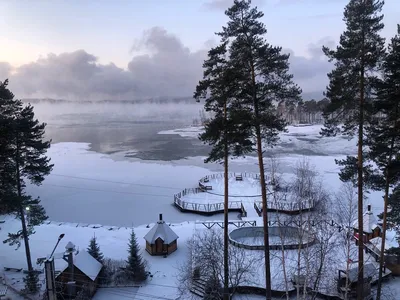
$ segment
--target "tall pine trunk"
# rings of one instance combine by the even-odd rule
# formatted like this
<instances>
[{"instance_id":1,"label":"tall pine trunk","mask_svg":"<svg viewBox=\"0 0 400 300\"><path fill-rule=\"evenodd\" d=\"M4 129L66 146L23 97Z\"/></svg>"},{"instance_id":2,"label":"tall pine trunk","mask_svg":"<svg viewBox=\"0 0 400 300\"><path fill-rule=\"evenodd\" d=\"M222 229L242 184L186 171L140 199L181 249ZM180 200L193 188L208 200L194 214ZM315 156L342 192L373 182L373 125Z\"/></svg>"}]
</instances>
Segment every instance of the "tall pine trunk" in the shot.
<instances>
[{"instance_id":1,"label":"tall pine trunk","mask_svg":"<svg viewBox=\"0 0 400 300\"><path fill-rule=\"evenodd\" d=\"M267 202L267 198L265 176L263 157L262 145L261 130L259 122L259 110L257 98L256 93L256 84L254 67L254 63L252 61L251 65L252 69L251 70L253 89L253 99L255 119L256 119L255 126L257 144L258 164L259 162L261 192L262 196L262 207L263 221L264 235L263 233L264 241L265 270L266 299L271 300L271 282L270 263L269 240L268 225Z\"/></svg>"},{"instance_id":2,"label":"tall pine trunk","mask_svg":"<svg viewBox=\"0 0 400 300\"><path fill-rule=\"evenodd\" d=\"M363 26L363 33L362 31L363 40L361 58L361 65L360 92L359 115L358 142L358 231L359 235L358 246L358 269L357 292L357 300L363 300L364 288L364 269L363 271L364 263L364 245L363 236L364 238L363 229L363 140L364 118L364 103L365 99L364 86L365 88L364 79L365 75L364 62L364 23Z\"/></svg>"},{"instance_id":3,"label":"tall pine trunk","mask_svg":"<svg viewBox=\"0 0 400 300\"><path fill-rule=\"evenodd\" d=\"M389 157L387 167L386 165L385 177L384 204L383 218L381 242L380 254L379 265L379 269L377 289L377 293L376 300L380 300L381 296L382 282L383 271L384 261L385 246L386 238L387 223L388 203L390 184L390 170L392 159L393 151L395 140L395 136L393 135L391 140ZM398 108L396 108L396 117L398 113Z\"/></svg>"},{"instance_id":4,"label":"tall pine trunk","mask_svg":"<svg viewBox=\"0 0 400 300\"><path fill-rule=\"evenodd\" d=\"M29 241L26 223L23 204L21 202L17 205L19 205L19 213L21 218L22 232L23 237L24 241L26 256L27 261L28 271L32 273L33 269L30 250ZM22 194L21 179L19 161L19 157L20 153L19 149L19 145L17 143L16 154L16 169L17 189L18 197L19 201L22 201Z\"/></svg>"},{"instance_id":5,"label":"tall pine trunk","mask_svg":"<svg viewBox=\"0 0 400 300\"><path fill-rule=\"evenodd\" d=\"M376 300L380 300L381 299L382 279L384 262L385 244L387 225L387 221L388 201L388 197L390 184L388 170L387 172L385 186L384 203L383 222L382 227L381 246L380 250L379 267L379 271L377 287L377 293Z\"/></svg>"},{"instance_id":6,"label":"tall pine trunk","mask_svg":"<svg viewBox=\"0 0 400 300\"><path fill-rule=\"evenodd\" d=\"M228 257L229 253L228 234L228 212L229 196L228 191L229 193L228 184L228 148L227 131L227 127L225 124L224 129L224 287L223 300L229 300L229 261ZM225 100L224 107L224 122L227 123L227 104Z\"/></svg>"}]
</instances>

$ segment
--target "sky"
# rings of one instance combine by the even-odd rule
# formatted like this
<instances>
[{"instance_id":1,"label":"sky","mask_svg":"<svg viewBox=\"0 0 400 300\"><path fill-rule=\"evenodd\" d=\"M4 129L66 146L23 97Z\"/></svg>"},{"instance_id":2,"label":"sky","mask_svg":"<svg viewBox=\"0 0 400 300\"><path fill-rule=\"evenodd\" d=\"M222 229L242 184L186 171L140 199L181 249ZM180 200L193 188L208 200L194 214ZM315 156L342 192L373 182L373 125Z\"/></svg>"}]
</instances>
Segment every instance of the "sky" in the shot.
<instances>
[{"instance_id":1,"label":"sky","mask_svg":"<svg viewBox=\"0 0 400 300\"><path fill-rule=\"evenodd\" d=\"M56 0L17 1L0 0L0 81L10 77L10 87L18 97L47 97L69 99L126 99L138 97L176 96L191 96L198 81L202 75L202 63L210 47L217 44L219 40L215 35L227 21L224 11L234 0ZM335 46L344 28L342 17L347 0L253 0L252 3L265 13L263 20L268 30L266 38L273 45L282 46L284 51L291 54L291 69L296 81L307 95L320 95L327 83L326 74L332 67L323 56L321 49L322 45ZM395 34L400 12L400 0L386 0L383 13L385 26L382 35L388 39Z\"/></svg>"}]
</instances>

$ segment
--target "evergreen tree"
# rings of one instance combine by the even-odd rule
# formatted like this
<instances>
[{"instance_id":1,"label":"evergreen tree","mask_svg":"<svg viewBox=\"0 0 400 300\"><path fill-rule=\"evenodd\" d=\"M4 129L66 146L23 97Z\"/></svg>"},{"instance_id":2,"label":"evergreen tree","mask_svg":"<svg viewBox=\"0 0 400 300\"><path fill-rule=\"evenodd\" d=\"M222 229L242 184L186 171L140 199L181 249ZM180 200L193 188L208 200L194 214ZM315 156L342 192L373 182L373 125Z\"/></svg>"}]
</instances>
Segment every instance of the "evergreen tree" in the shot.
<instances>
[{"instance_id":1,"label":"evergreen tree","mask_svg":"<svg viewBox=\"0 0 400 300\"><path fill-rule=\"evenodd\" d=\"M11 209L10 205L13 192L15 190L15 186L12 183L12 167L8 158L10 154L10 148L9 150L7 139L10 132L10 126L11 106L14 96L11 92L7 87L8 83L8 79L3 82L0 81L0 213L9 213Z\"/></svg>"},{"instance_id":2,"label":"evergreen tree","mask_svg":"<svg viewBox=\"0 0 400 300\"><path fill-rule=\"evenodd\" d=\"M91 239L88 248L87 247L87 252L94 258L99 262L102 264L104 263L104 257L97 242L97 240L95 236L92 238Z\"/></svg>"},{"instance_id":3,"label":"evergreen tree","mask_svg":"<svg viewBox=\"0 0 400 300\"><path fill-rule=\"evenodd\" d=\"M384 261L385 244L390 187L399 182L400 176L400 108L400 26L398 26L398 31L396 36L392 39L388 49L388 54L385 59L383 66L383 78L377 82L377 98L373 103L374 116L371 120L371 124L368 128L368 133L366 143L370 150L369 158L376 163L378 170L378 177L378 181L373 182L379 188L384 191L384 204L381 251L379 275L377 293L377 300L380 300L381 294L382 272Z\"/></svg>"},{"instance_id":4,"label":"evergreen tree","mask_svg":"<svg viewBox=\"0 0 400 300\"><path fill-rule=\"evenodd\" d=\"M29 272L23 280L25 284L25 290L29 293L36 293L40 290L39 281L39 277L37 273L35 272Z\"/></svg>"},{"instance_id":5,"label":"evergreen tree","mask_svg":"<svg viewBox=\"0 0 400 300\"><path fill-rule=\"evenodd\" d=\"M127 262L126 272L129 279L135 281L139 282L144 281L147 279L147 274L145 269L145 265L141 256L139 252L140 248L137 241L136 236L133 229L132 230L130 239L129 244L128 243L129 249L128 250L129 254Z\"/></svg>"},{"instance_id":6,"label":"evergreen tree","mask_svg":"<svg viewBox=\"0 0 400 300\"><path fill-rule=\"evenodd\" d=\"M22 240L24 241L28 270L31 275L33 271L28 236L34 233L34 227L40 224L47 219L44 209L40 204L40 198L33 198L25 193L26 182L37 185L41 184L45 176L51 172L53 165L50 164L50 159L45 156L47 150L50 146L50 141L44 141L45 124L35 119L32 105L23 105L22 101L14 99L14 95L7 88L8 80L0 85L0 130L2 138L0 140L0 155L1 169L0 178L1 186L0 191L2 199L6 203L9 210L14 213L21 221L22 229L15 233L8 233L8 239L2 242L20 246ZM34 275L28 277L33 280ZM33 286L31 283L27 286Z\"/></svg>"},{"instance_id":7,"label":"evergreen tree","mask_svg":"<svg viewBox=\"0 0 400 300\"><path fill-rule=\"evenodd\" d=\"M235 83L235 70L230 66L227 54L227 44L225 41L220 45L212 49L208 52L208 59L203 63L204 73L204 79L198 83L194 97L198 101L205 98L205 110L208 112L213 112L213 116L205 126L205 131L198 138L213 147L205 162L209 162L222 161L224 166L224 223L228 224L228 202L229 198L228 181L228 160L229 156L238 156L250 152L253 144L248 137L250 133L245 133L249 126L243 126L244 121L240 103L237 98L238 89ZM229 299L229 290L228 239L228 225L224 227L224 299Z\"/></svg>"},{"instance_id":8,"label":"evergreen tree","mask_svg":"<svg viewBox=\"0 0 400 300\"><path fill-rule=\"evenodd\" d=\"M260 20L263 16L262 12L258 11L257 7L251 7L251 0L235 0L233 5L225 13L229 19L227 24L219 34L223 41L229 43L229 63L234 70L234 83L237 89L237 95L235 96L240 104L238 108L241 112L242 127L248 126L249 130L244 131L248 138L255 141L252 149L257 152L260 171L260 181L262 194L265 255L266 299L271 299L271 282L268 231L267 196L263 152L265 146L272 146L277 142L279 132L285 129L285 122L278 115L273 101L284 101L289 104L300 100L300 89L292 81L293 76L289 74L289 55L282 53L282 48L270 45L264 37L267 31L264 24Z\"/></svg>"},{"instance_id":9,"label":"evergreen tree","mask_svg":"<svg viewBox=\"0 0 400 300\"><path fill-rule=\"evenodd\" d=\"M326 136L332 136L341 133L352 137L357 134L358 146L357 158L350 158L343 162L345 171L355 176L358 188L358 230L360 237L358 256L358 288L357 297L362 300L363 295L363 245L362 241L363 229L363 205L364 189L363 185L364 157L365 150L363 146L364 142L364 128L371 116L371 106L377 71L384 57L385 52L384 45L384 39L378 34L384 27L382 21L383 17L380 13L384 3L380 0L350 0L344 11L345 30L340 37L339 46L334 50L323 47L324 54L334 63L335 68L328 74L329 82L325 96L330 101L324 112L325 126L320 133ZM343 127L339 128L342 123Z\"/></svg>"}]
</instances>

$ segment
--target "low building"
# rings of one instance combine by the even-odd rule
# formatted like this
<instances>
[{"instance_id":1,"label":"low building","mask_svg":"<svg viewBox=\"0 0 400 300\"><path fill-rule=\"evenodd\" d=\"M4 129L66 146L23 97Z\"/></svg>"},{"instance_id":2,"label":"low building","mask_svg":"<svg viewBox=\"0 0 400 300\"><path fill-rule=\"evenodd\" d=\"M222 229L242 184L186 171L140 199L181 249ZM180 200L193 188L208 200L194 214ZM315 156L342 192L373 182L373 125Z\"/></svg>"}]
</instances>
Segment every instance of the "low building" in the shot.
<instances>
[{"instance_id":1,"label":"low building","mask_svg":"<svg viewBox=\"0 0 400 300\"><path fill-rule=\"evenodd\" d=\"M64 269L56 276L56 281L62 284L61 288L61 292L64 296L68 296L68 283L72 281L75 288L73 294L85 289L86 294L87 292L91 298L95 294L98 284L99 275L102 268L102 264L100 263L87 252L85 251L77 251L75 255L73 255L73 273L70 268L67 264Z\"/></svg>"},{"instance_id":2,"label":"low building","mask_svg":"<svg viewBox=\"0 0 400 300\"><path fill-rule=\"evenodd\" d=\"M176 233L164 222L162 218L162 214L159 215L159 220L145 236L144 238L146 241L146 251L151 255L168 255L177 250L177 241L178 237Z\"/></svg>"},{"instance_id":3,"label":"low building","mask_svg":"<svg viewBox=\"0 0 400 300\"><path fill-rule=\"evenodd\" d=\"M372 239L376 237L380 237L381 235L381 228L378 224L377 220L373 213L371 209L370 203L367 207L367 211L364 213L363 218L363 230L362 239L364 243L368 242ZM353 223L354 235L357 240L359 239L358 224L358 220L357 220Z\"/></svg>"},{"instance_id":4,"label":"low building","mask_svg":"<svg viewBox=\"0 0 400 300\"><path fill-rule=\"evenodd\" d=\"M338 270L338 278L337 285L338 291L343 297L346 293L349 299L357 299L357 292L358 270L358 266L354 266L354 267L350 265L348 271L344 268ZM375 266L371 263L364 264L364 278L363 295L363 299L367 300L372 300L371 289L371 284L373 277L377 277L378 271Z\"/></svg>"},{"instance_id":5,"label":"low building","mask_svg":"<svg viewBox=\"0 0 400 300\"><path fill-rule=\"evenodd\" d=\"M400 245L396 237L396 232L388 229L386 233L385 246L384 261L385 267L391 271L393 275L400 275L400 256L393 253L387 253L388 249L400 248ZM378 261L381 254L382 238L380 237L376 237L370 240L371 245L369 248L371 253L375 258Z\"/></svg>"}]
</instances>

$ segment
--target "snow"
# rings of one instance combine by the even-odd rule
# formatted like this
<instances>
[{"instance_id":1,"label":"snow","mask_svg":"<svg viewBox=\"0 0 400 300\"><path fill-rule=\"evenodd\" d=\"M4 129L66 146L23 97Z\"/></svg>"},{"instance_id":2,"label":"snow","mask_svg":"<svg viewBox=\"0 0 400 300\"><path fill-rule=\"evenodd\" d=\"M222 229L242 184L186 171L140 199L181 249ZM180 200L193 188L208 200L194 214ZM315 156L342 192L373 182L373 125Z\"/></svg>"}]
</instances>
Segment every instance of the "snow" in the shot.
<instances>
[{"instance_id":1,"label":"snow","mask_svg":"<svg viewBox=\"0 0 400 300\"><path fill-rule=\"evenodd\" d=\"M396 232L393 230L387 230L386 233L386 239L385 246L385 250L389 250L390 248L399 247L400 247L399 243L397 240L396 236ZM382 239L381 237L376 237L372 239L371 238L370 243L372 243L380 252L381 247Z\"/></svg>"},{"instance_id":2,"label":"snow","mask_svg":"<svg viewBox=\"0 0 400 300\"><path fill-rule=\"evenodd\" d=\"M40 197L52 222L47 223L35 228L36 233L30 237L32 259L35 265L37 258L46 257L52 250L60 234L64 233L65 237L60 243L57 253L71 240L83 254L94 233L105 257L116 259L126 259L128 252L128 242L131 230L130 226L134 226L143 257L149 262L150 272L154 275L145 286L136 289L100 290L97 299L120 299L124 296L139 297L161 297L174 299L178 296L177 268L186 258L188 254L187 241L195 231L208 229L192 221L203 219L221 219L221 216L205 217L189 214L182 214L172 205L173 195L187 188L198 186L198 179L223 169L219 164L203 164L203 157L190 157L184 160L167 162L151 162L122 158L122 154L105 155L88 151L90 145L79 143L61 143L52 145L49 155L55 165L52 173L40 187L29 187L28 192ZM331 138L319 138L320 126L314 125L303 127L290 126L288 133L281 134L281 142L273 150L281 174L286 181L293 177L293 172L299 160L304 160L305 156L297 153L314 154L306 157L317 169L326 189L332 193L337 192L341 184L337 174L339 170L333 159L343 159L345 154L355 154L355 141L349 141L341 137ZM177 250L166 258L149 255L145 250L145 237L156 220L161 212L171 224L171 228L179 237ZM23 244L18 250L13 247L0 243L0 268L9 267L26 268ZM273 276L273 288L283 289L282 253L278 251L271 251L271 272ZM248 157L232 160L230 164L230 172L258 172L257 157ZM323 280L325 285L329 286L337 272L332 272L345 262L342 248L338 247L328 255L334 260ZM6 222L1 224L0 239L5 240L9 232L17 232L20 228L19 221L9 216L0 216ZM196 138L203 128L189 128L162 132L158 134L177 134L190 138ZM372 192L367 196L375 214L381 213L383 204L380 192ZM4 272L7 283L18 289L23 289L22 273ZM232 186L231 193L238 196L258 193L257 186ZM203 193L189 195L195 200L206 202L221 202L221 196ZM251 285L264 285L263 263L254 266L257 273ZM286 251L287 270L295 268L296 255L295 251ZM399 294L399 279L388 282L385 288ZM56 270L62 270L66 263L60 258L55 259ZM262 259L262 251L247 250L249 258L254 255ZM215 185L215 190L221 189L221 181ZM375 261L370 255L365 255L367 261ZM95 275L97 270L88 270L89 275ZM234 199L242 201L246 197L238 197ZM269 171L268 160L266 160L267 174ZM355 253L353 259L357 259Z\"/></svg>"},{"instance_id":3,"label":"snow","mask_svg":"<svg viewBox=\"0 0 400 300\"><path fill-rule=\"evenodd\" d=\"M152 228L144 237L144 238L148 243L153 244L154 244L157 239L160 238L164 241L165 244L169 244L178 239L178 237L174 231L163 221L158 221Z\"/></svg>"},{"instance_id":4,"label":"snow","mask_svg":"<svg viewBox=\"0 0 400 300\"><path fill-rule=\"evenodd\" d=\"M138 299L139 300L139 297L137 298L134 296L145 296L138 293L139 288L135 287L119 287L117 288L99 288L93 298L93 300L110 300L131 299Z\"/></svg>"},{"instance_id":5,"label":"snow","mask_svg":"<svg viewBox=\"0 0 400 300\"><path fill-rule=\"evenodd\" d=\"M82 250L81 250L74 256L73 261L74 265L81 271L85 274L93 281L96 279L102 268L102 265L86 251Z\"/></svg>"},{"instance_id":6,"label":"snow","mask_svg":"<svg viewBox=\"0 0 400 300\"><path fill-rule=\"evenodd\" d=\"M377 219L374 215L372 211L368 210L363 214L363 231L368 233L372 233L373 230L377 227L378 227L377 223ZM355 220L353 224L353 228L358 228L358 220Z\"/></svg>"},{"instance_id":7,"label":"snow","mask_svg":"<svg viewBox=\"0 0 400 300\"><path fill-rule=\"evenodd\" d=\"M297 238L290 237L286 237L280 238L282 237L271 235L269 235L269 244L272 245L281 245L283 241L285 245L291 245L298 244L300 240ZM234 239L239 243L252 246L253 245L257 246L258 245L264 245L264 238L261 236L252 236L254 237L247 236L249 237L243 236L245 237L241 237Z\"/></svg>"},{"instance_id":8,"label":"snow","mask_svg":"<svg viewBox=\"0 0 400 300\"><path fill-rule=\"evenodd\" d=\"M207 218L193 215L183 215L172 206L173 194L178 192L189 186L194 186L198 179L210 173L207 169L200 167L158 162L145 162L138 160L125 161L117 160L111 155L105 155L88 151L89 145L78 143L61 143L52 145L49 152L54 168L52 172L45 180L41 186L28 186L28 192L35 196L40 196L42 202L50 219L54 221L113 225L118 226L128 226L145 224L158 219L158 214L162 213L177 223L189 219L194 220ZM110 203L112 203L112 210L110 213Z\"/></svg>"},{"instance_id":9,"label":"snow","mask_svg":"<svg viewBox=\"0 0 400 300\"><path fill-rule=\"evenodd\" d=\"M174 135L174 134L178 135L182 137L188 137L197 138L199 134L203 132L204 128L203 126L190 126L192 127L187 127L178 129L168 130L158 132L158 134L167 135Z\"/></svg>"},{"instance_id":10,"label":"snow","mask_svg":"<svg viewBox=\"0 0 400 300\"><path fill-rule=\"evenodd\" d=\"M356 139L348 140L348 138L344 136L330 137L321 137L320 132L323 126L324 125L313 125L309 126L288 126L287 129L288 132L280 134L280 140L274 150L274 152L278 152L281 150L285 150L285 152L289 152L296 153L300 149L301 149L308 154L329 155L336 154L347 155L356 153ZM197 127L189 127L171 130L161 131L157 134L178 135L182 137L195 138L204 131L204 127L201 126Z\"/></svg>"}]
</instances>

